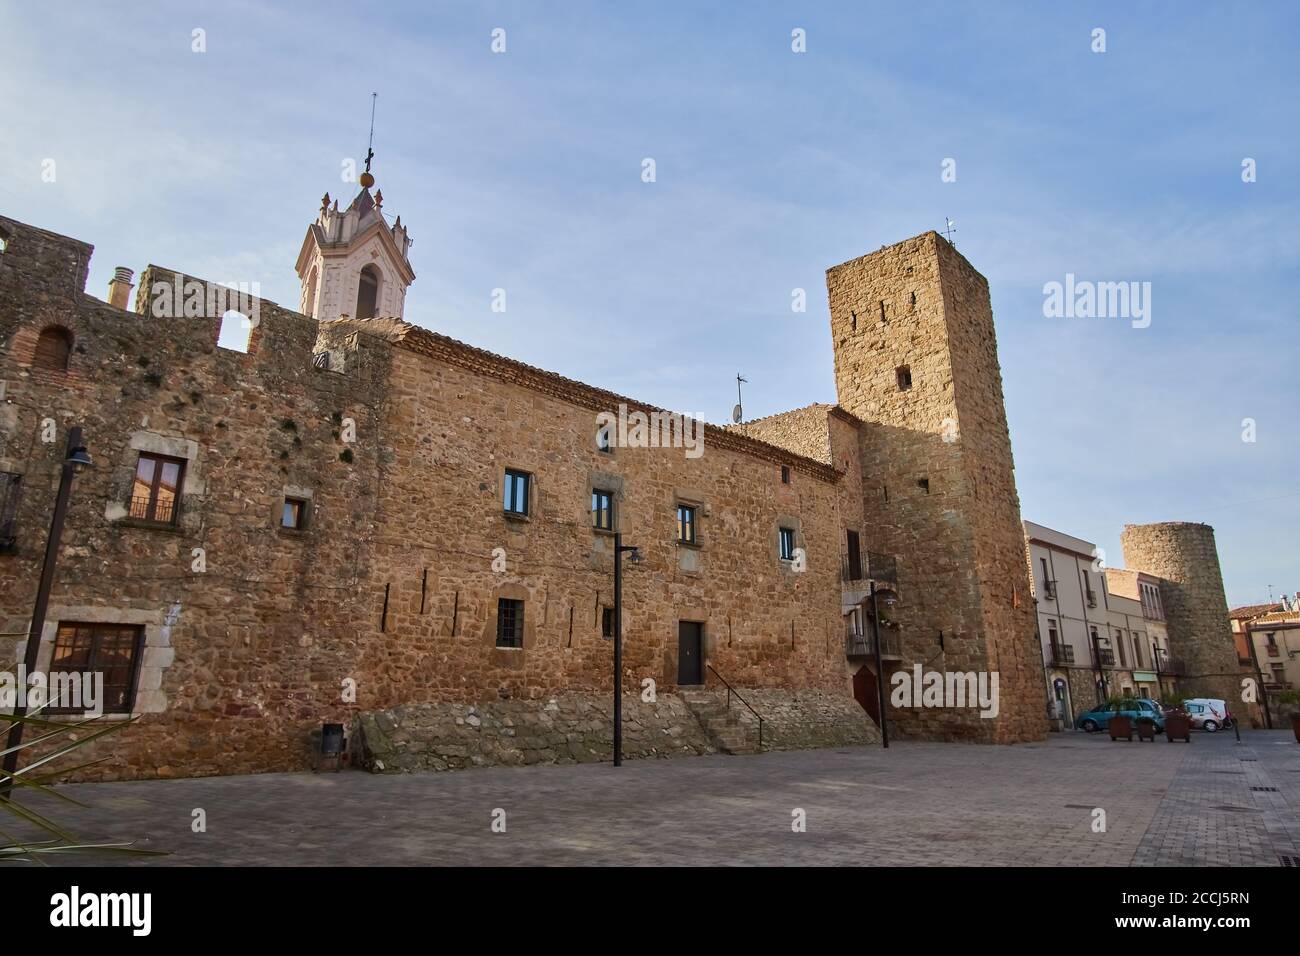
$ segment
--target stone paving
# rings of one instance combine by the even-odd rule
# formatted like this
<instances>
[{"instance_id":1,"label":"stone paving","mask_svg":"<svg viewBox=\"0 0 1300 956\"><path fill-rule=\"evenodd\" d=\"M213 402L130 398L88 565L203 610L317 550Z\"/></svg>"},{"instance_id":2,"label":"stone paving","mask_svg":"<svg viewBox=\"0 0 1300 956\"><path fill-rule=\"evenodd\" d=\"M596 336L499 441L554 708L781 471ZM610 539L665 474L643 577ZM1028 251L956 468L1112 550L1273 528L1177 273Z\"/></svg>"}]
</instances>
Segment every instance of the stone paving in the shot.
<instances>
[{"instance_id":1,"label":"stone paving","mask_svg":"<svg viewBox=\"0 0 1300 956\"><path fill-rule=\"evenodd\" d=\"M1055 735L1046 743L1012 746L896 742L887 752L877 747L633 761L624 764L481 768L458 772L379 776L359 772L282 774L76 785L62 789L91 808L32 803L86 840L137 840L137 845L171 851L168 857L131 860L131 865L571 865L575 864L784 865L1278 865L1300 847L1300 747L1289 732L1244 731L1240 745L1229 732L1193 734L1192 744L1121 742L1079 733ZM191 832L194 809L206 811L206 833ZM791 830L796 808L806 813L806 833ZM1094 808L1105 810L1105 832L1093 832ZM505 811L505 833L492 832L494 810ZM80 855L59 861L64 864L107 862Z\"/></svg>"}]
</instances>

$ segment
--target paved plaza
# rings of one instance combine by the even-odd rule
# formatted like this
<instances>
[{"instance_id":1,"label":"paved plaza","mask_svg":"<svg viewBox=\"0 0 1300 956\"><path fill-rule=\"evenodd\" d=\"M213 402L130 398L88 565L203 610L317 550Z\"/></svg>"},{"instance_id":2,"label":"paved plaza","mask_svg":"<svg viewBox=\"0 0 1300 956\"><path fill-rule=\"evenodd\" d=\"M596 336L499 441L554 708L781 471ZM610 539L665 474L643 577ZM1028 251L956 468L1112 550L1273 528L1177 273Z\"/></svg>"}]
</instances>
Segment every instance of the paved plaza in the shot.
<instances>
[{"instance_id":1,"label":"paved plaza","mask_svg":"<svg viewBox=\"0 0 1300 956\"><path fill-rule=\"evenodd\" d=\"M1279 866L1300 856L1300 748L1289 731L1243 731L1241 744L1229 732L1193 734L1192 743L1113 743L1106 737L1076 733L1054 735L1046 743L1012 746L896 742L889 750L865 748L632 761L617 770L606 764L499 768L381 777L360 772L281 774L75 785L61 788L90 809L33 801L84 841L135 840L137 846L167 850L167 857L130 860L130 865L729 865L1218 865ZM206 833L191 830L196 808L206 814ZM63 865L108 862L80 855L57 861ZM1105 832L1094 832L1098 807L1105 812ZM791 829L800 809L806 819L806 832ZM492 828L504 810L505 833Z\"/></svg>"}]
</instances>

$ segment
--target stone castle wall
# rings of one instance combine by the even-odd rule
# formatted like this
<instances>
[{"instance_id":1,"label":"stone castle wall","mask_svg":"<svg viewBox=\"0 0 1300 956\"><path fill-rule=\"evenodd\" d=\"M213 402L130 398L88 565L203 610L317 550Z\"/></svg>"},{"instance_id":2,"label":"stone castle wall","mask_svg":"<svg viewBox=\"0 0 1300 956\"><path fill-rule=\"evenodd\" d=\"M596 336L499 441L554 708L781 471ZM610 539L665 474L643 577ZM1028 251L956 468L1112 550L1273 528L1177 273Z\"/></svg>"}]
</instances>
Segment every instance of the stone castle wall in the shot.
<instances>
[{"instance_id":1,"label":"stone castle wall","mask_svg":"<svg viewBox=\"0 0 1300 956\"><path fill-rule=\"evenodd\" d=\"M620 398L392 321L320 323L262 300L248 355L217 348L217 318L158 318L151 313L153 283L173 281L172 271L153 267L141 278L136 313L114 308L83 293L90 246L2 219L10 241L0 260L0 380L4 380L3 469L23 473L17 551L0 556L0 652L20 660L68 426L80 424L97 467L76 478L41 658L47 661L59 620L115 621L143 626L146 642L133 724L93 754L111 756L91 777L138 777L285 770L308 765L308 731L324 721L351 723L356 714L425 703L481 704L609 692L613 643L602 636L601 612L612 603L612 536L590 527L591 488L614 490L619 527L647 560L625 566L625 683L630 691L649 679L670 693L677 681L677 622L690 619L704 625L704 659L738 687L804 689L851 698L839 612L840 473L826 464L710 426L701 458L689 459L681 448L595 448L595 414L616 409ZM148 528L128 518L131 477L139 451L163 452L187 460L177 526ZM33 369L34 337L49 323L67 327L76 343L66 374ZM505 518L500 504L506 465L534 473L533 511L525 522ZM525 601L524 648L495 647L497 600L503 596ZM802 573L777 559L777 527L794 527L808 562ZM301 532L278 527L285 494L309 499L308 524ZM697 506L698 546L676 543L676 503ZM56 442L38 440L47 417L57 424ZM332 356L329 370L312 359L325 350Z\"/></svg>"},{"instance_id":2,"label":"stone castle wall","mask_svg":"<svg viewBox=\"0 0 1300 956\"><path fill-rule=\"evenodd\" d=\"M384 711L360 713L353 727L351 750L355 763L373 772L435 771L497 764L514 765L611 761L612 702L607 695L563 694L543 700L495 700L477 704L446 702L398 706ZM763 717L763 750L800 749L877 744L879 733L856 702L842 693L764 688L746 690L745 697ZM707 731L681 696L660 693L652 703L630 693L623 698L623 753L627 760L699 755L717 752ZM732 710L749 729L749 739L757 744L757 719L736 701Z\"/></svg>"},{"instance_id":3,"label":"stone castle wall","mask_svg":"<svg viewBox=\"0 0 1300 956\"><path fill-rule=\"evenodd\" d=\"M218 348L218 316L160 317L153 311L156 284L212 285L153 266L142 276L133 313L83 293L91 246L1 218L9 246L0 258L0 470L22 475L17 549L0 557L0 655L21 659L67 428L79 424L97 466L76 478L40 660L47 665L59 621L122 622L144 629L133 724L90 755L110 757L88 774L102 778L288 770L308 766L310 729L402 708L541 709L551 699L571 701L578 724L598 712L612 685L612 642L602 634L602 611L612 605L613 536L590 522L592 488L613 492L617 527L646 560L625 566L624 686L632 693L653 682L662 698L677 691L679 621L702 624L704 662L773 709L772 722L791 741L864 739L845 652L841 572L846 527L860 530L864 548L899 556L904 663L934 660L942 636L948 669L1002 671L1001 720L931 709L901 715L904 732L987 741L1033 738L1018 714L1025 706L1041 718L1042 689L1022 687L1015 665L1019 618L1002 607L1020 586L1003 559L1002 526L1016 508L1009 458L992 349L971 369L948 359L951 342L992 336L983 281L962 262L948 262L932 233L830 272L839 393L854 407L815 406L737 429L706 427L702 457L678 447L596 447L597 413L655 409L392 320L318 322L260 299L248 354ZM179 519L173 527L146 526L128 516L133 469L141 451L185 460ZM49 324L65 327L76 343L66 373L33 368L36 337ZM528 518L507 518L501 506L505 468L534 475ZM523 648L496 647L498 601L524 601ZM308 501L305 528L282 529L278 517L286 495ZM806 569L778 560L778 528L794 528ZM698 542L676 541L677 504L696 507ZM943 439L949 418L969 429L971 450ZM886 298L886 319L876 328L860 299ZM899 396L893 367L912 364L914 387ZM858 331L847 329L849 304L862 310Z\"/></svg>"},{"instance_id":4,"label":"stone castle wall","mask_svg":"<svg viewBox=\"0 0 1300 956\"><path fill-rule=\"evenodd\" d=\"M360 634L353 597L365 587L375 509L374 487L383 465L378 447L358 445L350 462L338 434L343 417L353 418L362 434L378 432L386 412L381 384L388 376L389 350L356 338L345 375L313 368L317 323L268 302L258 302L259 323L251 355L216 348L219 319L157 318L117 309L82 293L89 246L5 220L10 242L0 258L0 374L5 390L0 430L0 469L22 474L16 551L0 556L0 653L6 670L22 658L68 426L79 424L96 465L74 481L40 660L46 667L58 621L119 622L144 626L145 640L135 711L142 719L107 740L96 754L110 758L91 772L98 777L166 776L283 769L305 765L308 727L342 716L339 676L353 672ZM177 526L155 529L130 520L127 510L135 459L142 449L188 458ZM25 340L51 323L69 329L75 343L66 376L33 369ZM312 497L307 532L280 531L279 510L287 488ZM154 269L141 278L142 305L154 281L173 281L171 270ZM54 442L40 440L47 418L55 427Z\"/></svg>"},{"instance_id":5,"label":"stone castle wall","mask_svg":"<svg viewBox=\"0 0 1300 956\"><path fill-rule=\"evenodd\" d=\"M917 662L952 671L998 670L1003 713L995 720L982 720L966 710L917 710L898 713L899 730L906 735L1001 741L1040 739L1046 731L1041 665L1036 660L1033 615L987 289L984 279L933 232L834 267L827 274L839 405L858 418L866 539L871 550L899 555L899 605L893 612L903 643L903 670Z\"/></svg>"},{"instance_id":6,"label":"stone castle wall","mask_svg":"<svg viewBox=\"0 0 1300 956\"><path fill-rule=\"evenodd\" d=\"M1162 578L1160 589L1173 654L1183 659L1187 673L1178 679L1179 695L1186 697L1202 696L1226 700L1231 708L1240 706L1240 675L1213 528L1208 525L1188 522L1170 522L1141 525L1125 525L1120 539L1126 565Z\"/></svg>"}]
</instances>

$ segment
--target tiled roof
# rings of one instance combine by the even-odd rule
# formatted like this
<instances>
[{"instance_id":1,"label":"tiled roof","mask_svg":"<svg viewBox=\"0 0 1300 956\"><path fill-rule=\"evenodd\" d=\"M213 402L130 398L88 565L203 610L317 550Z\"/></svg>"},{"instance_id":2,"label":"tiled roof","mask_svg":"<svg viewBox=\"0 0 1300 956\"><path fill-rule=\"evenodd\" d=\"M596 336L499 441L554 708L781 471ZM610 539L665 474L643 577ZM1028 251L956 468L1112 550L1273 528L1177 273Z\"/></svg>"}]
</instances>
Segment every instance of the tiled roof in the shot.
<instances>
[{"instance_id":1,"label":"tiled roof","mask_svg":"<svg viewBox=\"0 0 1300 956\"><path fill-rule=\"evenodd\" d=\"M472 346L449 337L392 317L379 317L371 319L339 319L322 325L341 324L379 337L413 351L470 371L541 392L570 403L597 411L617 411L619 404L648 413L671 413L667 410ZM706 446L724 449L791 466L822 480L837 483L843 472L827 464L713 424L703 423Z\"/></svg>"},{"instance_id":2,"label":"tiled roof","mask_svg":"<svg viewBox=\"0 0 1300 956\"><path fill-rule=\"evenodd\" d=\"M1229 611L1229 619L1248 619L1257 617L1261 615L1280 610L1282 606L1277 603L1266 603L1242 606Z\"/></svg>"}]
</instances>

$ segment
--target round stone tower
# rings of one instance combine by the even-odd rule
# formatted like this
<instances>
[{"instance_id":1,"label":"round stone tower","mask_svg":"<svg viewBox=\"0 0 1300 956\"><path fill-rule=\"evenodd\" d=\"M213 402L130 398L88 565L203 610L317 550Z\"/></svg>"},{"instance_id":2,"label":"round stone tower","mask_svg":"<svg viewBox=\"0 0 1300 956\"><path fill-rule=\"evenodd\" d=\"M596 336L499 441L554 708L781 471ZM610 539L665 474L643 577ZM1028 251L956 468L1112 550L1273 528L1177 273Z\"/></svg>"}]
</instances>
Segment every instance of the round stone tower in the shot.
<instances>
[{"instance_id":1,"label":"round stone tower","mask_svg":"<svg viewBox=\"0 0 1300 956\"><path fill-rule=\"evenodd\" d=\"M1125 566L1163 578L1160 589L1168 630L1171 656L1181 659L1185 668L1178 685L1182 695L1225 699L1230 708L1241 709L1240 670L1230 624L1213 527L1190 522L1168 522L1143 525L1125 525L1121 537Z\"/></svg>"}]
</instances>

